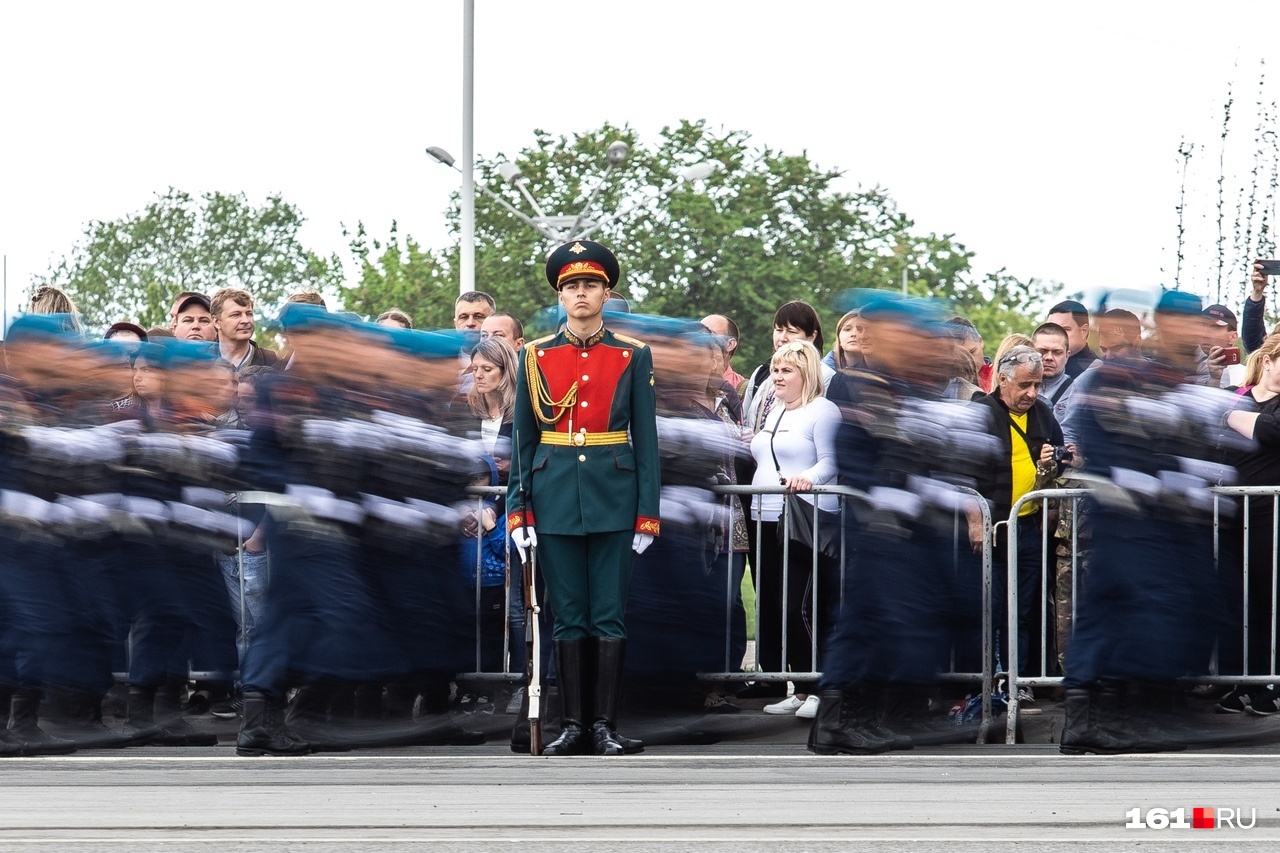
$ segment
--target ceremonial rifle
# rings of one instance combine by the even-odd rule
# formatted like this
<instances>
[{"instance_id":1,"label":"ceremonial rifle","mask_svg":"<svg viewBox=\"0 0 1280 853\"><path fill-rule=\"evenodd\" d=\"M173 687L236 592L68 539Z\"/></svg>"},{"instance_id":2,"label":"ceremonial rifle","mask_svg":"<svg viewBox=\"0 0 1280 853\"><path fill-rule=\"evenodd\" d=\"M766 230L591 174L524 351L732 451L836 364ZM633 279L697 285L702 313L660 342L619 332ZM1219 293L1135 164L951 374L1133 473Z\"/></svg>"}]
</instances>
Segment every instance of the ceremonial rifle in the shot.
<instances>
[{"instance_id":1,"label":"ceremonial rifle","mask_svg":"<svg viewBox=\"0 0 1280 853\"><path fill-rule=\"evenodd\" d=\"M528 706L527 716L530 734L530 754L537 757L542 754L542 745L540 710L541 691L540 628L535 576L535 558L533 542L529 542L528 546L522 550L522 587L524 596L527 694ZM518 433L514 438L514 451L520 483L521 518L524 529L529 531L527 486L521 457Z\"/></svg>"}]
</instances>

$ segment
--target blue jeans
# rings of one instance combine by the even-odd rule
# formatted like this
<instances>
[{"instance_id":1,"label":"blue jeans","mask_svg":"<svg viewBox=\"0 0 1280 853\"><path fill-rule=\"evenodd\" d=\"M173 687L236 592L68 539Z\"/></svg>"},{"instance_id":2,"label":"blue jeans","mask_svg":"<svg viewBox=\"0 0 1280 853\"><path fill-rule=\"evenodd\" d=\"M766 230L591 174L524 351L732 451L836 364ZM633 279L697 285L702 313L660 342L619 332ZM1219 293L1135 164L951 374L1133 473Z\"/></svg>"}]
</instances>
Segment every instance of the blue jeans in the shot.
<instances>
[{"instance_id":1,"label":"blue jeans","mask_svg":"<svg viewBox=\"0 0 1280 853\"><path fill-rule=\"evenodd\" d=\"M254 553L242 550L236 554L217 554L217 562L227 589L232 611L238 630L236 642L240 664L243 667L245 651L254 634L256 626L260 620L265 601L270 571L268 551Z\"/></svg>"}]
</instances>

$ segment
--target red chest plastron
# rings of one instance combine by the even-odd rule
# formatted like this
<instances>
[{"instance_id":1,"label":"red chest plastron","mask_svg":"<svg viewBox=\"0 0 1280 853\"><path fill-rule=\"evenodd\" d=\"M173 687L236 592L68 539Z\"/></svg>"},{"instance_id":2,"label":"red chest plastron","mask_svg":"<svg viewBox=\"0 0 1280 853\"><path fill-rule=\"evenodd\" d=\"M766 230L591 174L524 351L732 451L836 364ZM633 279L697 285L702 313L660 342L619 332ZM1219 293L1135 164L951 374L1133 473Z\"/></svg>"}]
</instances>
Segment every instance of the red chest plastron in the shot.
<instances>
[{"instance_id":1,"label":"red chest plastron","mask_svg":"<svg viewBox=\"0 0 1280 853\"><path fill-rule=\"evenodd\" d=\"M610 418L615 394L623 375L630 366L631 349L596 344L585 349L569 345L540 349L537 362L545 379L549 395L552 399L561 400L577 382L577 394L573 407L554 425L557 432L586 430L590 433L611 431Z\"/></svg>"}]
</instances>

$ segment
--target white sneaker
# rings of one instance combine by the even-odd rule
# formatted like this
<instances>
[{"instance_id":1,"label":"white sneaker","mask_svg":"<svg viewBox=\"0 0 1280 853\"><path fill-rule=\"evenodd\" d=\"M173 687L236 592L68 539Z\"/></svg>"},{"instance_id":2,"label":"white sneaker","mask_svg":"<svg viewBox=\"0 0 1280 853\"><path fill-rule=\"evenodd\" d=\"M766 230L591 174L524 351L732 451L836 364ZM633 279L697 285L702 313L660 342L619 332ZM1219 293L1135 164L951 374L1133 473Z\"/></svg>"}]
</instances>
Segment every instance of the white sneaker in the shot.
<instances>
[{"instance_id":1,"label":"white sneaker","mask_svg":"<svg viewBox=\"0 0 1280 853\"><path fill-rule=\"evenodd\" d=\"M799 699L793 695L787 697L780 701L766 706L763 708L764 713L772 715L789 715L794 714L805 704L805 700Z\"/></svg>"},{"instance_id":2,"label":"white sneaker","mask_svg":"<svg viewBox=\"0 0 1280 853\"><path fill-rule=\"evenodd\" d=\"M814 719L819 709L819 697L815 694L811 694L803 703L799 709L795 712L795 717L803 719Z\"/></svg>"}]
</instances>

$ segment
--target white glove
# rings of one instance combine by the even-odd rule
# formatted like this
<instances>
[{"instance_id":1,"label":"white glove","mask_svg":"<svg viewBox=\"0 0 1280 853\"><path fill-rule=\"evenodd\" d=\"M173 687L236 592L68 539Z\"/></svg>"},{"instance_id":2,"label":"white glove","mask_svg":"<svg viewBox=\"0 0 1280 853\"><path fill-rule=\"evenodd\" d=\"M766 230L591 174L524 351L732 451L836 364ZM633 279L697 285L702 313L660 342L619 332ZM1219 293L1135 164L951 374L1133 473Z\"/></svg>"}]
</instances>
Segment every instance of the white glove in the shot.
<instances>
[{"instance_id":1,"label":"white glove","mask_svg":"<svg viewBox=\"0 0 1280 853\"><path fill-rule=\"evenodd\" d=\"M654 539L653 535L641 533L636 533L633 538L633 551L637 554L643 554L646 549L653 543Z\"/></svg>"},{"instance_id":2,"label":"white glove","mask_svg":"<svg viewBox=\"0 0 1280 853\"><path fill-rule=\"evenodd\" d=\"M537 537L534 527L526 525L522 525L512 530L509 537L516 546L522 561L527 559L526 553L528 549L537 547Z\"/></svg>"}]
</instances>

